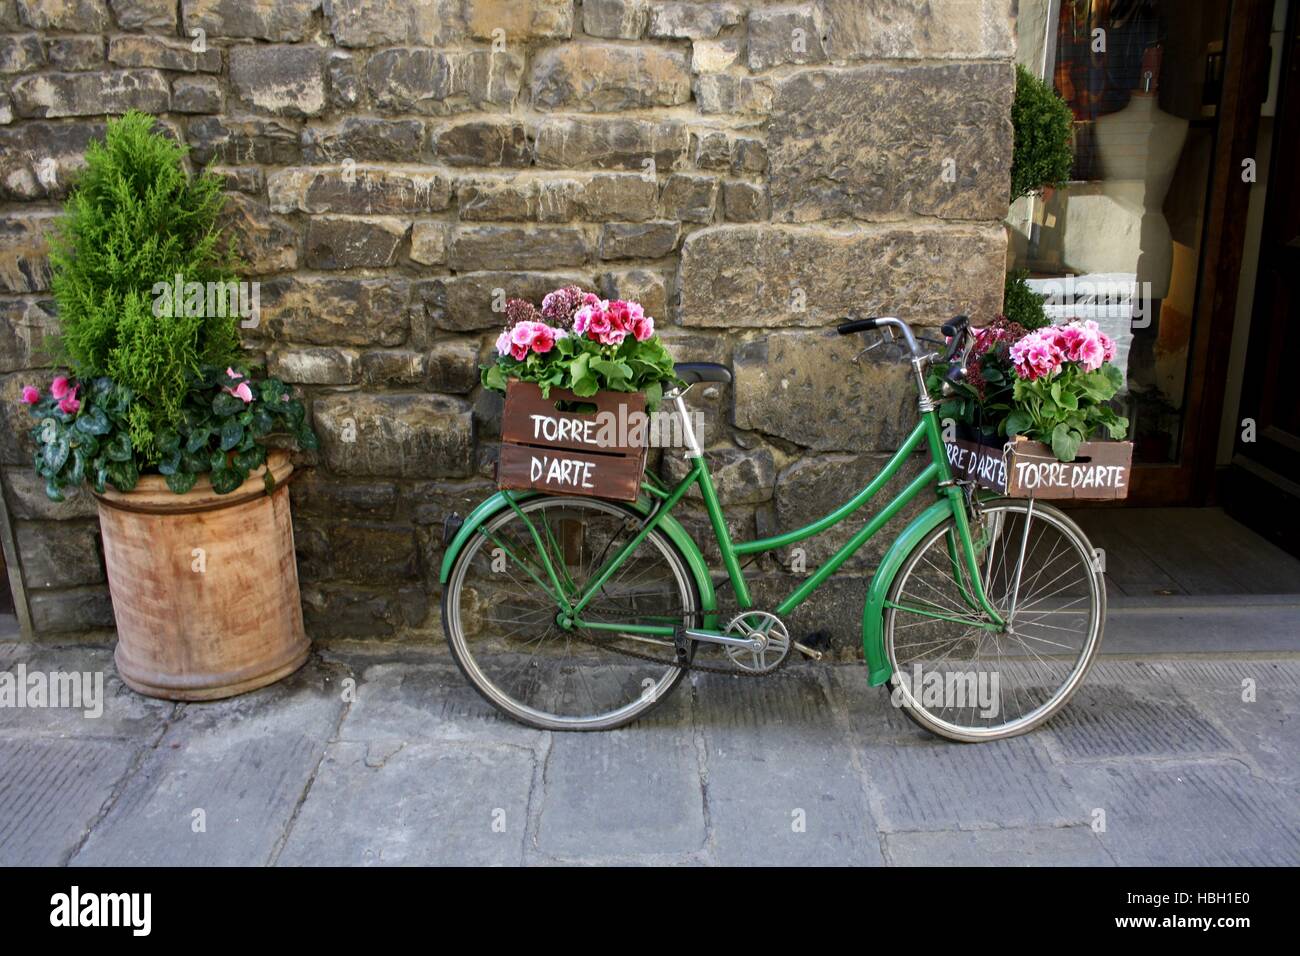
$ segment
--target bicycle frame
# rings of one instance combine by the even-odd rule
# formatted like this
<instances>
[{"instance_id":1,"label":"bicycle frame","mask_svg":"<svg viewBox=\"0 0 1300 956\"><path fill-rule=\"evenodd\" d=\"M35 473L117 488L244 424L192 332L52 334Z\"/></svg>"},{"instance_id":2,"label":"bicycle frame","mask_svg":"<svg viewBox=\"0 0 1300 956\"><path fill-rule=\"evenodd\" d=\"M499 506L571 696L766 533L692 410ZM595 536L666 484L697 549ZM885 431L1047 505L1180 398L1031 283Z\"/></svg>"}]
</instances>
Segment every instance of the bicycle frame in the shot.
<instances>
[{"instance_id":1,"label":"bicycle frame","mask_svg":"<svg viewBox=\"0 0 1300 956\"><path fill-rule=\"evenodd\" d=\"M753 609L753 602L739 563L742 556L780 549L823 532L850 518L898 474L914 451L924 443L931 460L914 479L773 610L782 617L792 612L913 499L930 487L938 498L899 534L872 577L864 610L864 647L871 685L883 683L893 672L883 646L882 621L890 583L915 544L951 515L954 520L956 541L950 532L948 546L954 574L971 607L988 615L987 629L999 630L1004 623L984 592L962 489L952 479L936 412L923 403L919 422L881 471L864 488L835 510L810 524L777 535L737 543L732 541L704 455L688 430L691 470L673 489L648 481L641 484L645 494L635 508L643 517L639 531L603 564L580 594L567 593L540 533L519 505L539 493L500 492L474 510L444 555L441 578L445 585L457 552L484 521L507 507L514 510L528 529L541 558L547 581L533 578L557 599L557 622L562 626L669 637L676 631L673 626L586 621L581 613L632 552L655 528L661 528L684 554L701 588L705 612L716 611L712 582L699 548L670 513L692 487L698 486L740 610ZM932 610L908 608L911 612L938 618L957 620ZM684 403L678 395L678 408L686 422Z\"/></svg>"}]
</instances>

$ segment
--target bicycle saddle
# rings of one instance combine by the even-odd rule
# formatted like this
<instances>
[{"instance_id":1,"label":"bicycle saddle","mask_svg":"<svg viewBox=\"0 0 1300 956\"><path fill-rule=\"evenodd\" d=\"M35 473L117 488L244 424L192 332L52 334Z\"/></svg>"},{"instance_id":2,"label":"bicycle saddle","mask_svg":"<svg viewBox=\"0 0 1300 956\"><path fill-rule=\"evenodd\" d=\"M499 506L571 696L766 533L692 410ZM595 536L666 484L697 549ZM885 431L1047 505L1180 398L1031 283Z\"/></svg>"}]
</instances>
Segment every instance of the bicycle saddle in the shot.
<instances>
[{"instance_id":1,"label":"bicycle saddle","mask_svg":"<svg viewBox=\"0 0 1300 956\"><path fill-rule=\"evenodd\" d=\"M732 373L726 366L716 363L701 362L697 363L676 363L674 369L676 376L687 384L694 384L708 382L728 384L732 382Z\"/></svg>"}]
</instances>

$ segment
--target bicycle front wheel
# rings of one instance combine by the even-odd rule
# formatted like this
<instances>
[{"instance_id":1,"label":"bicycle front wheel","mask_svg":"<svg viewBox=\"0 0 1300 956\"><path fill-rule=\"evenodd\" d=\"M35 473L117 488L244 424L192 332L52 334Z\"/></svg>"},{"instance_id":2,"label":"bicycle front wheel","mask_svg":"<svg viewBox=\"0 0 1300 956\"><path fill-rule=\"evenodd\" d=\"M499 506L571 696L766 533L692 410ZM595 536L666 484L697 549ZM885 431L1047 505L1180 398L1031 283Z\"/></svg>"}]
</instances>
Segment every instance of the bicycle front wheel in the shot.
<instances>
[{"instance_id":1,"label":"bicycle front wheel","mask_svg":"<svg viewBox=\"0 0 1300 956\"><path fill-rule=\"evenodd\" d=\"M602 566L639 533L643 518L631 510L603 500L544 496L519 505L527 523L510 507L488 520L458 556L443 595L443 622L450 649L465 676L490 703L522 724L548 730L606 730L637 719L669 695L685 672L675 664L672 637L618 630L619 625L668 627L700 625L700 597L685 561L670 540L657 530L650 532L615 570L581 614L582 620L607 627L565 629L557 621L572 599L584 593ZM541 555L544 548L564 593L557 596Z\"/></svg>"},{"instance_id":2,"label":"bicycle front wheel","mask_svg":"<svg viewBox=\"0 0 1300 956\"><path fill-rule=\"evenodd\" d=\"M1035 501L999 500L984 505L970 523L976 561L985 593L1006 626L995 626L977 601L953 517L936 527L907 557L891 587L883 621L886 649L894 670L892 698L910 717L935 734L965 743L1012 737L1037 727L1062 708L1080 684L1097 653L1106 611L1104 580L1084 532L1059 510Z\"/></svg>"}]
</instances>

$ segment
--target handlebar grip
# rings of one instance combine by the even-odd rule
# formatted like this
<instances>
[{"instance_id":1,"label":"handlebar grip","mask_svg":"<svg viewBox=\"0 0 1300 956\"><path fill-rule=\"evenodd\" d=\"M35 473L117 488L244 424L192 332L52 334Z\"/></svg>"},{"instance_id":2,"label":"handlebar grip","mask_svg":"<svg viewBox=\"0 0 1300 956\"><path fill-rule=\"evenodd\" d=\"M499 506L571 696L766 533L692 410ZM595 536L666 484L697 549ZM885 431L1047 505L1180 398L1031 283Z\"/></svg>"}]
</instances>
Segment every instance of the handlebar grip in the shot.
<instances>
[{"instance_id":1,"label":"handlebar grip","mask_svg":"<svg viewBox=\"0 0 1300 956\"><path fill-rule=\"evenodd\" d=\"M947 321L941 328L945 336L954 337L969 326L969 317L964 315L958 315Z\"/></svg>"},{"instance_id":2,"label":"handlebar grip","mask_svg":"<svg viewBox=\"0 0 1300 956\"><path fill-rule=\"evenodd\" d=\"M876 329L879 321L875 318L867 318L865 319L853 319L842 322L837 328L838 335L847 335L870 330Z\"/></svg>"}]
</instances>

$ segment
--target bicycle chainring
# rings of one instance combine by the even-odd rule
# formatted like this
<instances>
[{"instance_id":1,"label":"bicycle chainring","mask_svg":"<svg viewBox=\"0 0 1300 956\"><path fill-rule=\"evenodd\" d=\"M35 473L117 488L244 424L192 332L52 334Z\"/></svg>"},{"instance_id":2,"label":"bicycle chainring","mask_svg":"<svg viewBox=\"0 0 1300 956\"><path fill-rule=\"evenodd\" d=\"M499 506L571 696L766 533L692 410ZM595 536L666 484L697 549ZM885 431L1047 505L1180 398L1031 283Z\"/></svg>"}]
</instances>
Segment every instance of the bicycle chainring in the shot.
<instances>
[{"instance_id":1,"label":"bicycle chainring","mask_svg":"<svg viewBox=\"0 0 1300 956\"><path fill-rule=\"evenodd\" d=\"M750 638L762 636L766 641L766 646L761 650L756 651L734 646L724 646L725 653L735 667L742 671L753 674L765 674L775 670L786 660L793 645L787 628L777 616L768 612L751 610L740 613L728 623L724 632L730 636Z\"/></svg>"}]
</instances>

